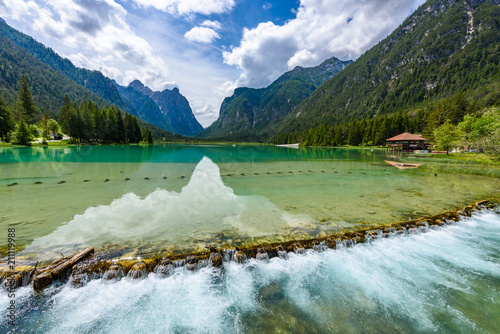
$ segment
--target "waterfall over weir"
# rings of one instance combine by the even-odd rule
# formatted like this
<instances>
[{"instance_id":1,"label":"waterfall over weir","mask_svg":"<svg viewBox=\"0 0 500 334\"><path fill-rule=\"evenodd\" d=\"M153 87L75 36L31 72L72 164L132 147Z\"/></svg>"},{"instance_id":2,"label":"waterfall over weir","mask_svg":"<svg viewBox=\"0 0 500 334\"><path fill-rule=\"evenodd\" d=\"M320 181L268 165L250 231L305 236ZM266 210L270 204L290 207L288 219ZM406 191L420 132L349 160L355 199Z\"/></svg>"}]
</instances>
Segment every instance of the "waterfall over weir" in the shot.
<instances>
[{"instance_id":1,"label":"waterfall over weir","mask_svg":"<svg viewBox=\"0 0 500 334\"><path fill-rule=\"evenodd\" d=\"M51 286L38 296L30 287L16 290L17 327L10 327L5 321L0 322L0 332L63 333L258 333L266 332L321 333L395 332L402 333L436 332L443 333L497 333L499 328L500 301L500 215L494 211L482 211L453 225L430 231L414 231L410 234L379 238L374 235L370 242L352 247L321 251L307 250L302 255L291 252L265 261L250 259L241 264L231 261L224 262L222 270L207 266L191 272L181 265L167 264L171 274L151 273L144 279L133 279L126 277L116 280L96 279L77 289L70 284ZM0 309L5 319L9 299L3 290L0 294Z\"/></svg>"}]
</instances>

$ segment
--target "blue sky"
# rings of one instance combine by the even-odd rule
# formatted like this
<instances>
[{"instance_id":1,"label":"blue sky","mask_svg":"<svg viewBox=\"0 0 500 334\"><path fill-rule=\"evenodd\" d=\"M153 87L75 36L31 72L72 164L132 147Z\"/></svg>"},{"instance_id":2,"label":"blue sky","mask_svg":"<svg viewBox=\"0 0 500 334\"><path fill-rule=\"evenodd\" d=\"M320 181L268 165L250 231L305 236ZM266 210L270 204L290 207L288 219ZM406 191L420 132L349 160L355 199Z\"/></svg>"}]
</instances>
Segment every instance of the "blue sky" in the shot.
<instances>
[{"instance_id":1,"label":"blue sky","mask_svg":"<svg viewBox=\"0 0 500 334\"><path fill-rule=\"evenodd\" d=\"M124 86L136 78L156 91L177 86L188 99L195 115L203 126L207 126L217 118L221 102L237 87L265 87L282 74L296 66L314 66L333 56L343 60L354 59L385 37L421 4L424 0L307 0L293 1L227 0L0 0L0 16L13 27L31 36L81 67L99 70Z\"/></svg>"}]
</instances>

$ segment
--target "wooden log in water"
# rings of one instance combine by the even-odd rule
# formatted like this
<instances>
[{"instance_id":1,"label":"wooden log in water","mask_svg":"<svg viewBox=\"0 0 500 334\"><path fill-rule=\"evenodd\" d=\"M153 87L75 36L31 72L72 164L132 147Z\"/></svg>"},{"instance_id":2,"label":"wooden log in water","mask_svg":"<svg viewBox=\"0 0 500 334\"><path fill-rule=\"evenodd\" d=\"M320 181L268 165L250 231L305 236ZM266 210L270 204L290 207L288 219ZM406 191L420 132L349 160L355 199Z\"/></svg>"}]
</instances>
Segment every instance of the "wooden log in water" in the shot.
<instances>
[{"instance_id":1,"label":"wooden log in water","mask_svg":"<svg viewBox=\"0 0 500 334\"><path fill-rule=\"evenodd\" d=\"M48 285L52 283L52 276L50 272L45 272L35 276L35 278L33 280L33 287L35 290L39 290L42 289Z\"/></svg>"},{"instance_id":2,"label":"wooden log in water","mask_svg":"<svg viewBox=\"0 0 500 334\"><path fill-rule=\"evenodd\" d=\"M81 260L85 258L94 252L94 248L93 247L89 247L82 251L75 254L68 260L63 262L56 267L51 271L53 277L58 277L64 272L70 268L75 264Z\"/></svg>"},{"instance_id":3,"label":"wooden log in water","mask_svg":"<svg viewBox=\"0 0 500 334\"><path fill-rule=\"evenodd\" d=\"M64 257L54 262L50 265L44 269L34 277L33 282L33 287L36 291L42 289L48 285L52 283L53 279L60 277L60 275L69 269L74 265L81 260L85 258L94 252L94 247L89 247L82 251L76 253L70 257Z\"/></svg>"}]
</instances>

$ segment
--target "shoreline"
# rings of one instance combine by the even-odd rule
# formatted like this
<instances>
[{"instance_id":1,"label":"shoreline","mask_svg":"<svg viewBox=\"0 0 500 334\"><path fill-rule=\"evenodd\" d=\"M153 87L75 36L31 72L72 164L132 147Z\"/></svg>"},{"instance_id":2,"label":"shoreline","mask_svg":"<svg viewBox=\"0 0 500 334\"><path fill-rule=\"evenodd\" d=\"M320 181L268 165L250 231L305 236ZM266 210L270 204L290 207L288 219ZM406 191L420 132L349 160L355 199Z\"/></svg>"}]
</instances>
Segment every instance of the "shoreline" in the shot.
<instances>
[{"instance_id":1,"label":"shoreline","mask_svg":"<svg viewBox=\"0 0 500 334\"><path fill-rule=\"evenodd\" d=\"M340 232L316 238L301 240L292 240L284 242L266 243L249 246L234 246L227 248L218 248L208 245L205 252L183 252L163 258L159 256L141 259L119 259L110 257L105 251L110 247L105 247L94 251L92 247L38 267L38 263L34 266L23 266L11 271L7 268L0 268L0 284L4 287L8 280L16 288L32 284L35 290L40 290L49 285L54 281L64 282L69 281L75 286L82 286L86 281L93 279L129 276L133 278L140 278L151 272L164 269L184 266L189 270L195 270L205 266L222 267L224 261L231 261L242 263L252 258L259 260L267 260L274 257L287 258L288 251L300 254L304 253L307 248L320 252L327 249L335 249L345 247L351 247L374 240L399 235L408 235L428 232L439 227L444 227L460 220L460 217L470 217L473 211L495 208L500 202L499 197L475 202L470 205L429 216L425 216L412 220L372 226L357 230Z\"/></svg>"}]
</instances>

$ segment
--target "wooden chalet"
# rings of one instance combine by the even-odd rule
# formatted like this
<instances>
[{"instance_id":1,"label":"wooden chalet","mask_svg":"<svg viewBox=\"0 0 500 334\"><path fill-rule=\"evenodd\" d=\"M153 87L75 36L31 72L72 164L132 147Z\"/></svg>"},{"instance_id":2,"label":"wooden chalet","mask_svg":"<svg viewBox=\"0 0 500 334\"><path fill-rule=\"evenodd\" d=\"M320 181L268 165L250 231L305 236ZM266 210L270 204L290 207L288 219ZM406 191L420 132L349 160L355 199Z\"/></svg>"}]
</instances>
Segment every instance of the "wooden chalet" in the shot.
<instances>
[{"instance_id":1,"label":"wooden chalet","mask_svg":"<svg viewBox=\"0 0 500 334\"><path fill-rule=\"evenodd\" d=\"M403 133L391 138L386 140L386 146L388 149L404 151L408 151L410 152L416 150L428 150L430 145L427 143L426 139L419 135L407 133Z\"/></svg>"}]
</instances>

